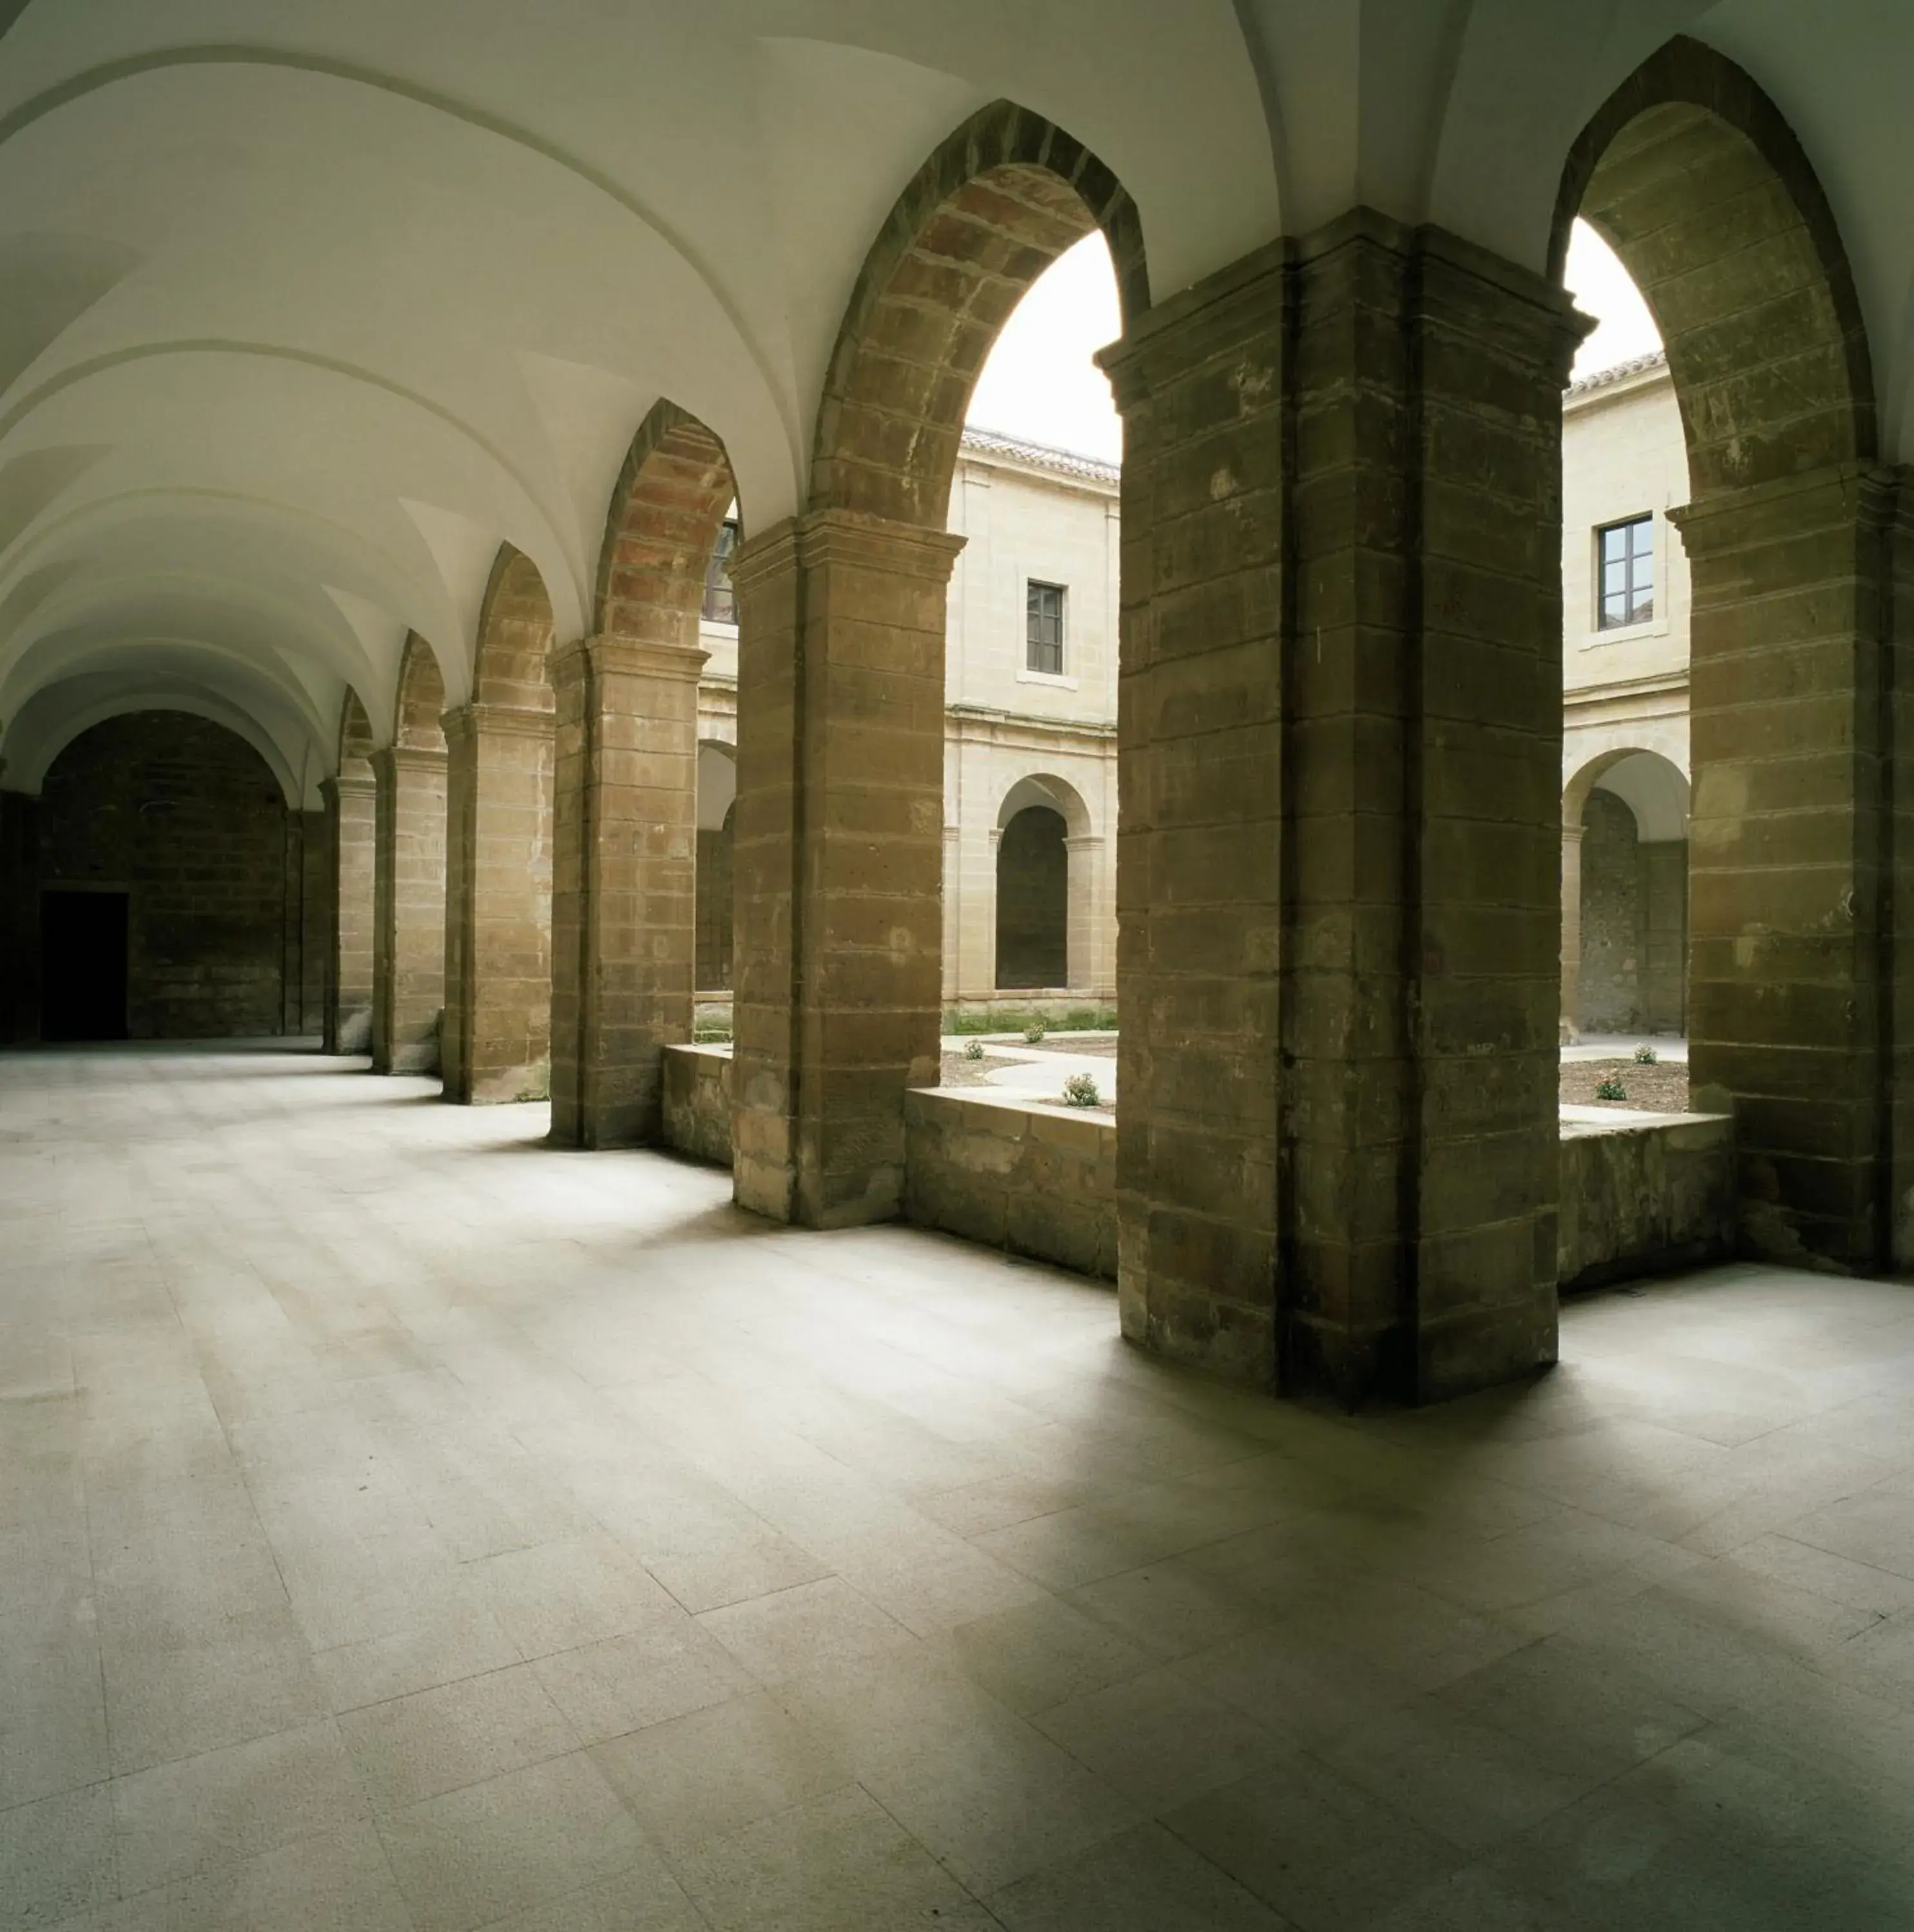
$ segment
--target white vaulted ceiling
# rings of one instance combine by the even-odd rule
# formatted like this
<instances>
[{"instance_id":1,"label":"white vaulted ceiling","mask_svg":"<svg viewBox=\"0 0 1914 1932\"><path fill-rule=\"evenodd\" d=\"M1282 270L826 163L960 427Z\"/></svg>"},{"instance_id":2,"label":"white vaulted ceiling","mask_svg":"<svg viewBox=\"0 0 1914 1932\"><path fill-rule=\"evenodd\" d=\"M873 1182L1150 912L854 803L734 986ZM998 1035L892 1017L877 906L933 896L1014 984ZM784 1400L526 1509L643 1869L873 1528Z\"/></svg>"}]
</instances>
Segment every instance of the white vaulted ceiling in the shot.
<instances>
[{"instance_id":1,"label":"white vaulted ceiling","mask_svg":"<svg viewBox=\"0 0 1914 1932\"><path fill-rule=\"evenodd\" d=\"M1050 117L1102 156L1138 203L1157 299L1285 231L1306 230L1358 201L1447 227L1539 268L1566 148L1606 94L1671 33L1693 33L1746 65L1794 122L1843 224L1870 325L1888 436L1906 444L1914 318L1914 151L1901 110L1914 70L1914 14L1884 0L1540 5L1523 0L28 0L0 38L0 736L8 784L29 783L80 719L136 698L243 721L298 796L326 770L348 682L384 737L406 632L429 640L454 704L469 694L473 626L494 553L508 541L538 565L562 635L584 629L608 495L634 430L661 394L697 414L724 440L747 521L761 526L798 508L824 364L857 272L883 215L932 148L975 108L1006 96Z\"/></svg>"}]
</instances>

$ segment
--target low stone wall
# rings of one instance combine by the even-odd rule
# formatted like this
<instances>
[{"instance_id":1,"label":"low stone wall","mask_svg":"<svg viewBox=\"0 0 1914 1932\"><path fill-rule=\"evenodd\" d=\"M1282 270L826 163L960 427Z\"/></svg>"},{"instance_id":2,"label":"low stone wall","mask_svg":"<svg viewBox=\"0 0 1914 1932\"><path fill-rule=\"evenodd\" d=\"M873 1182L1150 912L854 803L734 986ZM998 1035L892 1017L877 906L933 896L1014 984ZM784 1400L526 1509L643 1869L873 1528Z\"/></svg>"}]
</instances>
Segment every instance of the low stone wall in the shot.
<instances>
[{"instance_id":1,"label":"low stone wall","mask_svg":"<svg viewBox=\"0 0 1914 1932\"><path fill-rule=\"evenodd\" d=\"M910 1221L1109 1280L1116 1277L1115 1125L1111 1114L1047 1106L1006 1090L916 1090L906 1095L906 1216ZM1721 1258L1733 1252L1734 1220L1732 1120L1721 1114L1638 1115L1570 1108L1562 1118L1558 1255L1559 1284L1568 1290ZM669 1047L664 1055L664 1139L669 1146L718 1166L731 1164L730 1048L707 1045Z\"/></svg>"},{"instance_id":2,"label":"low stone wall","mask_svg":"<svg viewBox=\"0 0 1914 1932\"><path fill-rule=\"evenodd\" d=\"M728 1046L680 1046L665 1048L663 1057L662 1126L664 1143L697 1158L728 1168L732 1163L731 1100L731 1048Z\"/></svg>"},{"instance_id":3,"label":"low stone wall","mask_svg":"<svg viewBox=\"0 0 1914 1932\"><path fill-rule=\"evenodd\" d=\"M1726 1114L1634 1115L1564 1108L1561 1128L1558 1258L1559 1285L1571 1289L1725 1258L1732 1252L1736 1223L1732 1120Z\"/></svg>"},{"instance_id":4,"label":"low stone wall","mask_svg":"<svg viewBox=\"0 0 1914 1932\"><path fill-rule=\"evenodd\" d=\"M1034 1104L1023 1096L946 1090L911 1091L906 1095L906 1216L911 1221L1112 1280L1116 1276L1115 1126L1110 1114Z\"/></svg>"}]
</instances>

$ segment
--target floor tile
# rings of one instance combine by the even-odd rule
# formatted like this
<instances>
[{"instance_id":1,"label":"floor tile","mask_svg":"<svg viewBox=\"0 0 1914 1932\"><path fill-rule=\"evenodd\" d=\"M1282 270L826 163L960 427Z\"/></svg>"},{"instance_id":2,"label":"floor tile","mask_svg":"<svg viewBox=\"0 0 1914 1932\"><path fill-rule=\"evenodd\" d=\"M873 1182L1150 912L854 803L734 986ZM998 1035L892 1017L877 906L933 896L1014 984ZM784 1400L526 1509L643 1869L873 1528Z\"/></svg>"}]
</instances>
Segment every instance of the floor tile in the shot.
<instances>
[{"instance_id":1,"label":"floor tile","mask_svg":"<svg viewBox=\"0 0 1914 1932\"><path fill-rule=\"evenodd\" d=\"M908 1644L910 1631L864 1598L842 1578L832 1577L704 1613L698 1621L760 1682L770 1684L827 1664Z\"/></svg>"},{"instance_id":2,"label":"floor tile","mask_svg":"<svg viewBox=\"0 0 1914 1932\"><path fill-rule=\"evenodd\" d=\"M235 1862L298 1838L342 1828L364 1817L365 1800L333 1720L327 1719L302 1728L163 1765L114 1780L112 1788L122 1889L130 1894L185 1876L206 1865Z\"/></svg>"},{"instance_id":3,"label":"floor tile","mask_svg":"<svg viewBox=\"0 0 1914 1932\"><path fill-rule=\"evenodd\" d=\"M1283 1932L1288 1922L1163 1827L1154 1824L1138 1828L1064 1859L992 1894L987 1901L998 1921L1012 1932Z\"/></svg>"},{"instance_id":4,"label":"floor tile","mask_svg":"<svg viewBox=\"0 0 1914 1932\"><path fill-rule=\"evenodd\" d=\"M1166 1667L1131 1678L1031 1715L1031 1724L1118 1791L1152 1814L1182 1804L1204 1791L1239 1779L1288 1754L1283 1741L1240 1706L1232 1708L1208 1695Z\"/></svg>"},{"instance_id":5,"label":"floor tile","mask_svg":"<svg viewBox=\"0 0 1914 1932\"><path fill-rule=\"evenodd\" d=\"M756 1690L757 1681L731 1652L689 1616L651 1618L632 1633L540 1658L533 1666L538 1681L584 1743L596 1744Z\"/></svg>"},{"instance_id":6,"label":"floor tile","mask_svg":"<svg viewBox=\"0 0 1914 1932\"><path fill-rule=\"evenodd\" d=\"M975 1894L986 1894L1140 1822L1141 1809L1034 1731L1009 1732L992 1730L933 1746L916 1757L867 1772L863 1783L884 1808Z\"/></svg>"},{"instance_id":7,"label":"floor tile","mask_svg":"<svg viewBox=\"0 0 1914 1932\"><path fill-rule=\"evenodd\" d=\"M437 1796L380 1820L379 1828L394 1874L420 1932L465 1932L534 1906L550 1905L588 1885L644 1866L653 1860L642 1832L587 1757L574 1754Z\"/></svg>"},{"instance_id":8,"label":"floor tile","mask_svg":"<svg viewBox=\"0 0 1914 1932\"><path fill-rule=\"evenodd\" d=\"M98 1784L0 1810L0 1902L4 1902L10 1923L24 1932L52 1924L111 1900L118 1889L112 1802L106 1785Z\"/></svg>"},{"instance_id":9,"label":"floor tile","mask_svg":"<svg viewBox=\"0 0 1914 1932\"><path fill-rule=\"evenodd\" d=\"M441 1793L576 1750L580 1741L529 1666L519 1665L346 1712L336 1722L368 1797L376 1812L398 1810Z\"/></svg>"},{"instance_id":10,"label":"floor tile","mask_svg":"<svg viewBox=\"0 0 1914 1932\"><path fill-rule=\"evenodd\" d=\"M854 1786L795 1807L700 1846L683 1861L680 1874L688 1894L716 1932L892 1932L905 1926L986 1928L997 1922L917 1842L862 1790Z\"/></svg>"},{"instance_id":11,"label":"floor tile","mask_svg":"<svg viewBox=\"0 0 1914 1932\"><path fill-rule=\"evenodd\" d=\"M670 1852L734 1831L854 1780L854 1767L831 1739L794 1720L766 1693L758 1693L664 1721L593 1748L592 1759L654 1841Z\"/></svg>"}]
</instances>

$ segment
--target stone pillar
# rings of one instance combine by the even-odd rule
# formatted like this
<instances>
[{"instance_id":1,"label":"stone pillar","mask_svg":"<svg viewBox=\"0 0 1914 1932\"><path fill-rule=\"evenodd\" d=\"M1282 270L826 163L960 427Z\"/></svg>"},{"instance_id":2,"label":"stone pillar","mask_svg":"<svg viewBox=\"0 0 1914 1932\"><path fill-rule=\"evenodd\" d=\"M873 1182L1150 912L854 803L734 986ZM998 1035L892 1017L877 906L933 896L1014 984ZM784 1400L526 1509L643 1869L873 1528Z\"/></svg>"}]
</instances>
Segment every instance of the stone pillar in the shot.
<instances>
[{"instance_id":1,"label":"stone pillar","mask_svg":"<svg viewBox=\"0 0 1914 1932\"><path fill-rule=\"evenodd\" d=\"M1068 983L1070 989L1102 997L1106 990L1107 972L1104 959L1106 910L1103 893L1105 873L1104 839L1099 835L1066 836L1068 896L1067 932Z\"/></svg>"},{"instance_id":2,"label":"stone pillar","mask_svg":"<svg viewBox=\"0 0 1914 1932\"><path fill-rule=\"evenodd\" d=\"M557 700L556 866L554 889L552 1138L563 1144L592 1148L651 1141L659 1133L663 1048L692 1037L696 954L698 681L706 653L678 642L598 636L561 647L552 658Z\"/></svg>"},{"instance_id":3,"label":"stone pillar","mask_svg":"<svg viewBox=\"0 0 1914 1932\"><path fill-rule=\"evenodd\" d=\"M1563 824L1561 850L1560 1039L1563 1044L1572 1043L1579 1037L1581 1022L1582 874L1581 869L1582 826Z\"/></svg>"},{"instance_id":4,"label":"stone pillar","mask_svg":"<svg viewBox=\"0 0 1914 1932\"><path fill-rule=\"evenodd\" d=\"M1505 1378L1554 1357L1561 728L1560 394L1576 332L1564 299L1540 279L1444 234L1358 211L1302 244L1264 250L1154 309L1108 358L1125 416L1124 647L1119 700L1120 1298L1124 1331L1151 1346L1258 1382L1428 1400Z\"/></svg>"},{"instance_id":5,"label":"stone pillar","mask_svg":"<svg viewBox=\"0 0 1914 1932\"><path fill-rule=\"evenodd\" d=\"M738 914L734 1075L735 1187L740 1204L776 1219L815 1226L851 1225L895 1216L902 1199L904 1091L936 1082L940 1063L945 589L962 538L857 513L829 510L781 524L747 544L731 562L740 606L738 790L735 826Z\"/></svg>"},{"instance_id":6,"label":"stone pillar","mask_svg":"<svg viewBox=\"0 0 1914 1932\"><path fill-rule=\"evenodd\" d=\"M364 1052L370 1048L374 998L377 784L374 777L344 775L322 782L328 825L326 842L332 913L331 941L326 951L326 977L322 1003L323 1050L330 1054Z\"/></svg>"},{"instance_id":7,"label":"stone pillar","mask_svg":"<svg viewBox=\"0 0 1914 1932\"><path fill-rule=\"evenodd\" d=\"M431 1073L440 1064L439 1024L444 1002L447 758L442 750L401 746L375 753L372 760L376 778L374 975L371 1051L375 1073Z\"/></svg>"},{"instance_id":8,"label":"stone pillar","mask_svg":"<svg viewBox=\"0 0 1914 1932\"><path fill-rule=\"evenodd\" d=\"M473 703L446 713L447 784L444 1019L440 1059L446 1099L463 1105L542 1100L549 1092L550 1055L554 714L548 711Z\"/></svg>"},{"instance_id":9,"label":"stone pillar","mask_svg":"<svg viewBox=\"0 0 1914 1932\"><path fill-rule=\"evenodd\" d=\"M1914 1012L1893 934L1909 929L1910 777L1897 748L1914 742L1909 645L1914 580L1905 474L1845 465L1703 497L1676 513L1691 568L1690 677L1694 795L1690 822L1689 1026L1691 1085L1700 1105L1732 1101L1736 1118L1742 1238L1752 1253L1860 1268L1914 1263L1914 1094L1908 1061Z\"/></svg>"}]
</instances>

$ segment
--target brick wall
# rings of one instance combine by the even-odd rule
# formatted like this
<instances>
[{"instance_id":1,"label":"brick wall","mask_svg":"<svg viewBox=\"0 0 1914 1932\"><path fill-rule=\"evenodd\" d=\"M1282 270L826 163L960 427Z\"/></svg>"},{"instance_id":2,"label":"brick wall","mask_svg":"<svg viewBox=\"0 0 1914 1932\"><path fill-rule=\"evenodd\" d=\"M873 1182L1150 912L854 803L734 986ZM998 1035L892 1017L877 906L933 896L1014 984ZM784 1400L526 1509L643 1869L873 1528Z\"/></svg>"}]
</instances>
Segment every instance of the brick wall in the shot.
<instances>
[{"instance_id":1,"label":"brick wall","mask_svg":"<svg viewBox=\"0 0 1914 1932\"><path fill-rule=\"evenodd\" d=\"M277 781L254 751L224 728L184 713L149 711L110 720L83 734L49 770L40 804L38 880L20 880L15 891L70 881L125 885L129 892L129 1032L134 1039L278 1035L303 1009L302 936L312 926L296 901L307 878L302 814L287 813Z\"/></svg>"}]
</instances>

